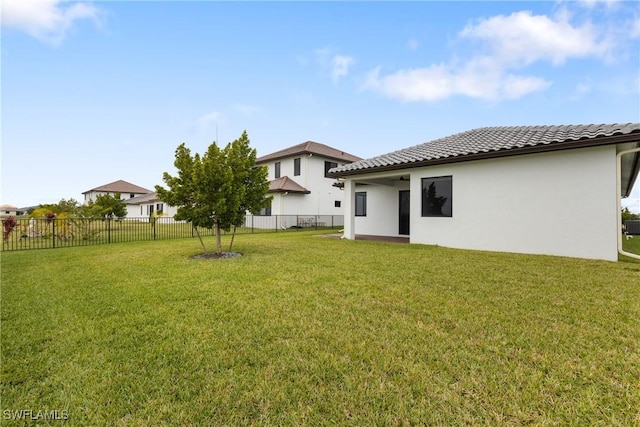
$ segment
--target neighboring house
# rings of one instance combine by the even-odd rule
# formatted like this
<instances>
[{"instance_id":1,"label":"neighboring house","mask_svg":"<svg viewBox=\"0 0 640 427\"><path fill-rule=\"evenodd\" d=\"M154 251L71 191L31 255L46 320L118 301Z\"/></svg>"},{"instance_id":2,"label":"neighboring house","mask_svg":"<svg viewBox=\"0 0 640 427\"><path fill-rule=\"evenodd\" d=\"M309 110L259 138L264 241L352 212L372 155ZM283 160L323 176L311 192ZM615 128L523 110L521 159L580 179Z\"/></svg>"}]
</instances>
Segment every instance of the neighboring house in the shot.
<instances>
[{"instance_id":1,"label":"neighboring house","mask_svg":"<svg viewBox=\"0 0 640 427\"><path fill-rule=\"evenodd\" d=\"M23 211L16 207L11 205L5 204L1 205L0 206L0 216L15 216L22 215Z\"/></svg>"},{"instance_id":2,"label":"neighboring house","mask_svg":"<svg viewBox=\"0 0 640 427\"><path fill-rule=\"evenodd\" d=\"M411 242L467 249L554 255L617 261L620 216L619 199L630 194L640 168L640 152L621 155L620 171L617 166L617 152L640 148L640 123L626 124L557 126L490 127L471 130L398 151L332 169L329 176L345 178L345 238L354 239L358 235L405 237Z\"/></svg>"},{"instance_id":3,"label":"neighboring house","mask_svg":"<svg viewBox=\"0 0 640 427\"><path fill-rule=\"evenodd\" d=\"M151 191L123 180L119 180L114 182L97 187L82 193L84 196L84 204L87 204L91 201L95 201L98 195L107 195L119 193L122 200L130 199L140 195L143 195L151 193Z\"/></svg>"},{"instance_id":4,"label":"neighboring house","mask_svg":"<svg viewBox=\"0 0 640 427\"><path fill-rule=\"evenodd\" d=\"M177 208L169 205L161 201L157 196L155 192L151 192L146 194L141 195L125 200L124 203L127 209L127 218L148 218L155 212L157 216L172 217L177 213Z\"/></svg>"},{"instance_id":5,"label":"neighboring house","mask_svg":"<svg viewBox=\"0 0 640 427\"><path fill-rule=\"evenodd\" d=\"M340 215L344 214L343 203L344 193L341 188L334 186L336 179L328 176L328 171L332 168L346 165L361 160L361 158L317 142L309 141L260 157L256 161L256 165L268 166L270 184L269 192L273 197L271 207L262 210L261 215L287 215L318 216Z\"/></svg>"}]
</instances>

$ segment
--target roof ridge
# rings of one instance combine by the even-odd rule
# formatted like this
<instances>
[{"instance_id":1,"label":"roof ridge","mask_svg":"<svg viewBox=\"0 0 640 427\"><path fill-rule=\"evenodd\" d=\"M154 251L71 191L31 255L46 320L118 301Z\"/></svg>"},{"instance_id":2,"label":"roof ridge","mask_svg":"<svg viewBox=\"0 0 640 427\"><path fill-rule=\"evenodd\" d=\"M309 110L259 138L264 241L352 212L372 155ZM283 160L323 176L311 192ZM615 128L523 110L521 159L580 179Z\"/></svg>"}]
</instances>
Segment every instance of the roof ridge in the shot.
<instances>
[{"instance_id":1,"label":"roof ridge","mask_svg":"<svg viewBox=\"0 0 640 427\"><path fill-rule=\"evenodd\" d=\"M501 126L479 127L432 140L336 168L331 170L331 174L350 173L366 170L384 170L400 167L408 167L412 164L426 165L433 162L444 163L459 160L463 158L495 157L507 155L506 152L516 149L525 150L547 151L555 149L558 144L572 143L572 148L581 141L586 141L578 146L606 144L607 140L596 142L592 140L636 133L640 133L640 123L614 123L612 124L551 125Z\"/></svg>"}]
</instances>

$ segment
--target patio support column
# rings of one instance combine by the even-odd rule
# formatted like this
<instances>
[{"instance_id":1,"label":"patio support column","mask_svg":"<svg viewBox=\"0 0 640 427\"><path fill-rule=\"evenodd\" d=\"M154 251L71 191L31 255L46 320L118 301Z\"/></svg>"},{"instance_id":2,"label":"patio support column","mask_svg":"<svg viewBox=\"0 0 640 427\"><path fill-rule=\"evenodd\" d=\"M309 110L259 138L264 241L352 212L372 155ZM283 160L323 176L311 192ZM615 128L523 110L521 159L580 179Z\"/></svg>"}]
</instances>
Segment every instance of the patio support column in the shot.
<instances>
[{"instance_id":1,"label":"patio support column","mask_svg":"<svg viewBox=\"0 0 640 427\"><path fill-rule=\"evenodd\" d=\"M344 232L343 237L346 239L355 240L355 181L347 177L344 184L344 199L345 203L344 212Z\"/></svg>"}]
</instances>

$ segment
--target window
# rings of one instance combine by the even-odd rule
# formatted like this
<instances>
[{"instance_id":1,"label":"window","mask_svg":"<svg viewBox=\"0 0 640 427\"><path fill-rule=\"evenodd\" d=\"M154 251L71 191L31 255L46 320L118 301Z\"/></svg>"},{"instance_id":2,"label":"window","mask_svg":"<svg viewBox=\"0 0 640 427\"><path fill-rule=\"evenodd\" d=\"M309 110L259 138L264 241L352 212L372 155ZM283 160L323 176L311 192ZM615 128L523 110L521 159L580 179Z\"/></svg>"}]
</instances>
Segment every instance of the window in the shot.
<instances>
[{"instance_id":1,"label":"window","mask_svg":"<svg viewBox=\"0 0 640 427\"><path fill-rule=\"evenodd\" d=\"M130 198L134 198L135 196L135 194L134 193L130 193Z\"/></svg>"},{"instance_id":2,"label":"window","mask_svg":"<svg viewBox=\"0 0 640 427\"><path fill-rule=\"evenodd\" d=\"M300 176L301 174L301 158L295 158L294 161L294 176Z\"/></svg>"},{"instance_id":3,"label":"window","mask_svg":"<svg viewBox=\"0 0 640 427\"><path fill-rule=\"evenodd\" d=\"M264 208L263 208L255 215L260 216L271 216L271 201L270 201L268 206Z\"/></svg>"},{"instance_id":4,"label":"window","mask_svg":"<svg viewBox=\"0 0 640 427\"><path fill-rule=\"evenodd\" d=\"M281 164L280 162L276 162L275 165L275 178L280 178L281 176Z\"/></svg>"},{"instance_id":5,"label":"window","mask_svg":"<svg viewBox=\"0 0 640 427\"><path fill-rule=\"evenodd\" d=\"M147 215L152 215L154 210L154 206L152 203L151 205L147 205Z\"/></svg>"},{"instance_id":6,"label":"window","mask_svg":"<svg viewBox=\"0 0 640 427\"><path fill-rule=\"evenodd\" d=\"M325 175L323 176L328 177L328 173L330 169L337 167L339 165L335 162L325 161L325 167L324 169Z\"/></svg>"},{"instance_id":7,"label":"window","mask_svg":"<svg viewBox=\"0 0 640 427\"><path fill-rule=\"evenodd\" d=\"M163 212L163 203L159 203L157 204L156 205L156 210L158 214L162 214Z\"/></svg>"},{"instance_id":8,"label":"window","mask_svg":"<svg viewBox=\"0 0 640 427\"><path fill-rule=\"evenodd\" d=\"M445 177L425 178L422 179L422 217L452 217L452 176L443 176Z\"/></svg>"},{"instance_id":9,"label":"window","mask_svg":"<svg viewBox=\"0 0 640 427\"><path fill-rule=\"evenodd\" d=\"M367 193L365 192L356 192L355 195L355 216L366 216L367 214Z\"/></svg>"},{"instance_id":10,"label":"window","mask_svg":"<svg viewBox=\"0 0 640 427\"><path fill-rule=\"evenodd\" d=\"M335 201L334 203L334 207L339 208L341 207L341 201Z\"/></svg>"},{"instance_id":11,"label":"window","mask_svg":"<svg viewBox=\"0 0 640 427\"><path fill-rule=\"evenodd\" d=\"M143 207L141 204L140 209L140 214L142 217L143 213Z\"/></svg>"}]
</instances>

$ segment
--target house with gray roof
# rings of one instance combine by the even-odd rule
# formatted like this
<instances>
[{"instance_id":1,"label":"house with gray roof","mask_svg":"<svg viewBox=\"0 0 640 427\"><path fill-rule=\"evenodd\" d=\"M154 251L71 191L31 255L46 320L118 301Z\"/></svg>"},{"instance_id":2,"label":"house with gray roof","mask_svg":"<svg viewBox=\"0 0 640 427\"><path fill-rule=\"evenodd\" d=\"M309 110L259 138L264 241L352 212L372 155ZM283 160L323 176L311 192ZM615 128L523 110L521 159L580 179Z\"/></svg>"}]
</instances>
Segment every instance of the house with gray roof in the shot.
<instances>
[{"instance_id":1,"label":"house with gray roof","mask_svg":"<svg viewBox=\"0 0 640 427\"><path fill-rule=\"evenodd\" d=\"M82 193L84 197L84 204L87 204L91 201L95 201L98 195L109 195L117 193L120 193L120 199L125 200L130 199L142 195L148 194L152 191L123 180L118 180L113 182L93 188Z\"/></svg>"},{"instance_id":2,"label":"house with gray roof","mask_svg":"<svg viewBox=\"0 0 640 427\"><path fill-rule=\"evenodd\" d=\"M487 127L467 131L383 155L330 169L328 176L344 179L345 201L344 237L349 239L374 235L405 239L410 242L468 249L565 256L617 261L620 237L620 198L629 196L640 169L640 123L592 125Z\"/></svg>"},{"instance_id":3,"label":"house with gray roof","mask_svg":"<svg viewBox=\"0 0 640 427\"><path fill-rule=\"evenodd\" d=\"M269 192L272 197L271 206L261 212L261 216L282 216L281 221L286 221L277 225L282 227L299 226L302 221L315 220L319 216L330 217L343 214L343 191L335 185L336 179L328 175L328 171L333 168L346 165L363 159L327 145L312 141L307 141L263 156L256 159L256 165L268 167Z\"/></svg>"},{"instance_id":4,"label":"house with gray roof","mask_svg":"<svg viewBox=\"0 0 640 427\"><path fill-rule=\"evenodd\" d=\"M155 192L149 192L149 193L136 196L123 201L126 207L127 213L127 218L148 220L155 212L155 215L169 218L173 218L177 212L177 207L172 206L160 200Z\"/></svg>"}]
</instances>

